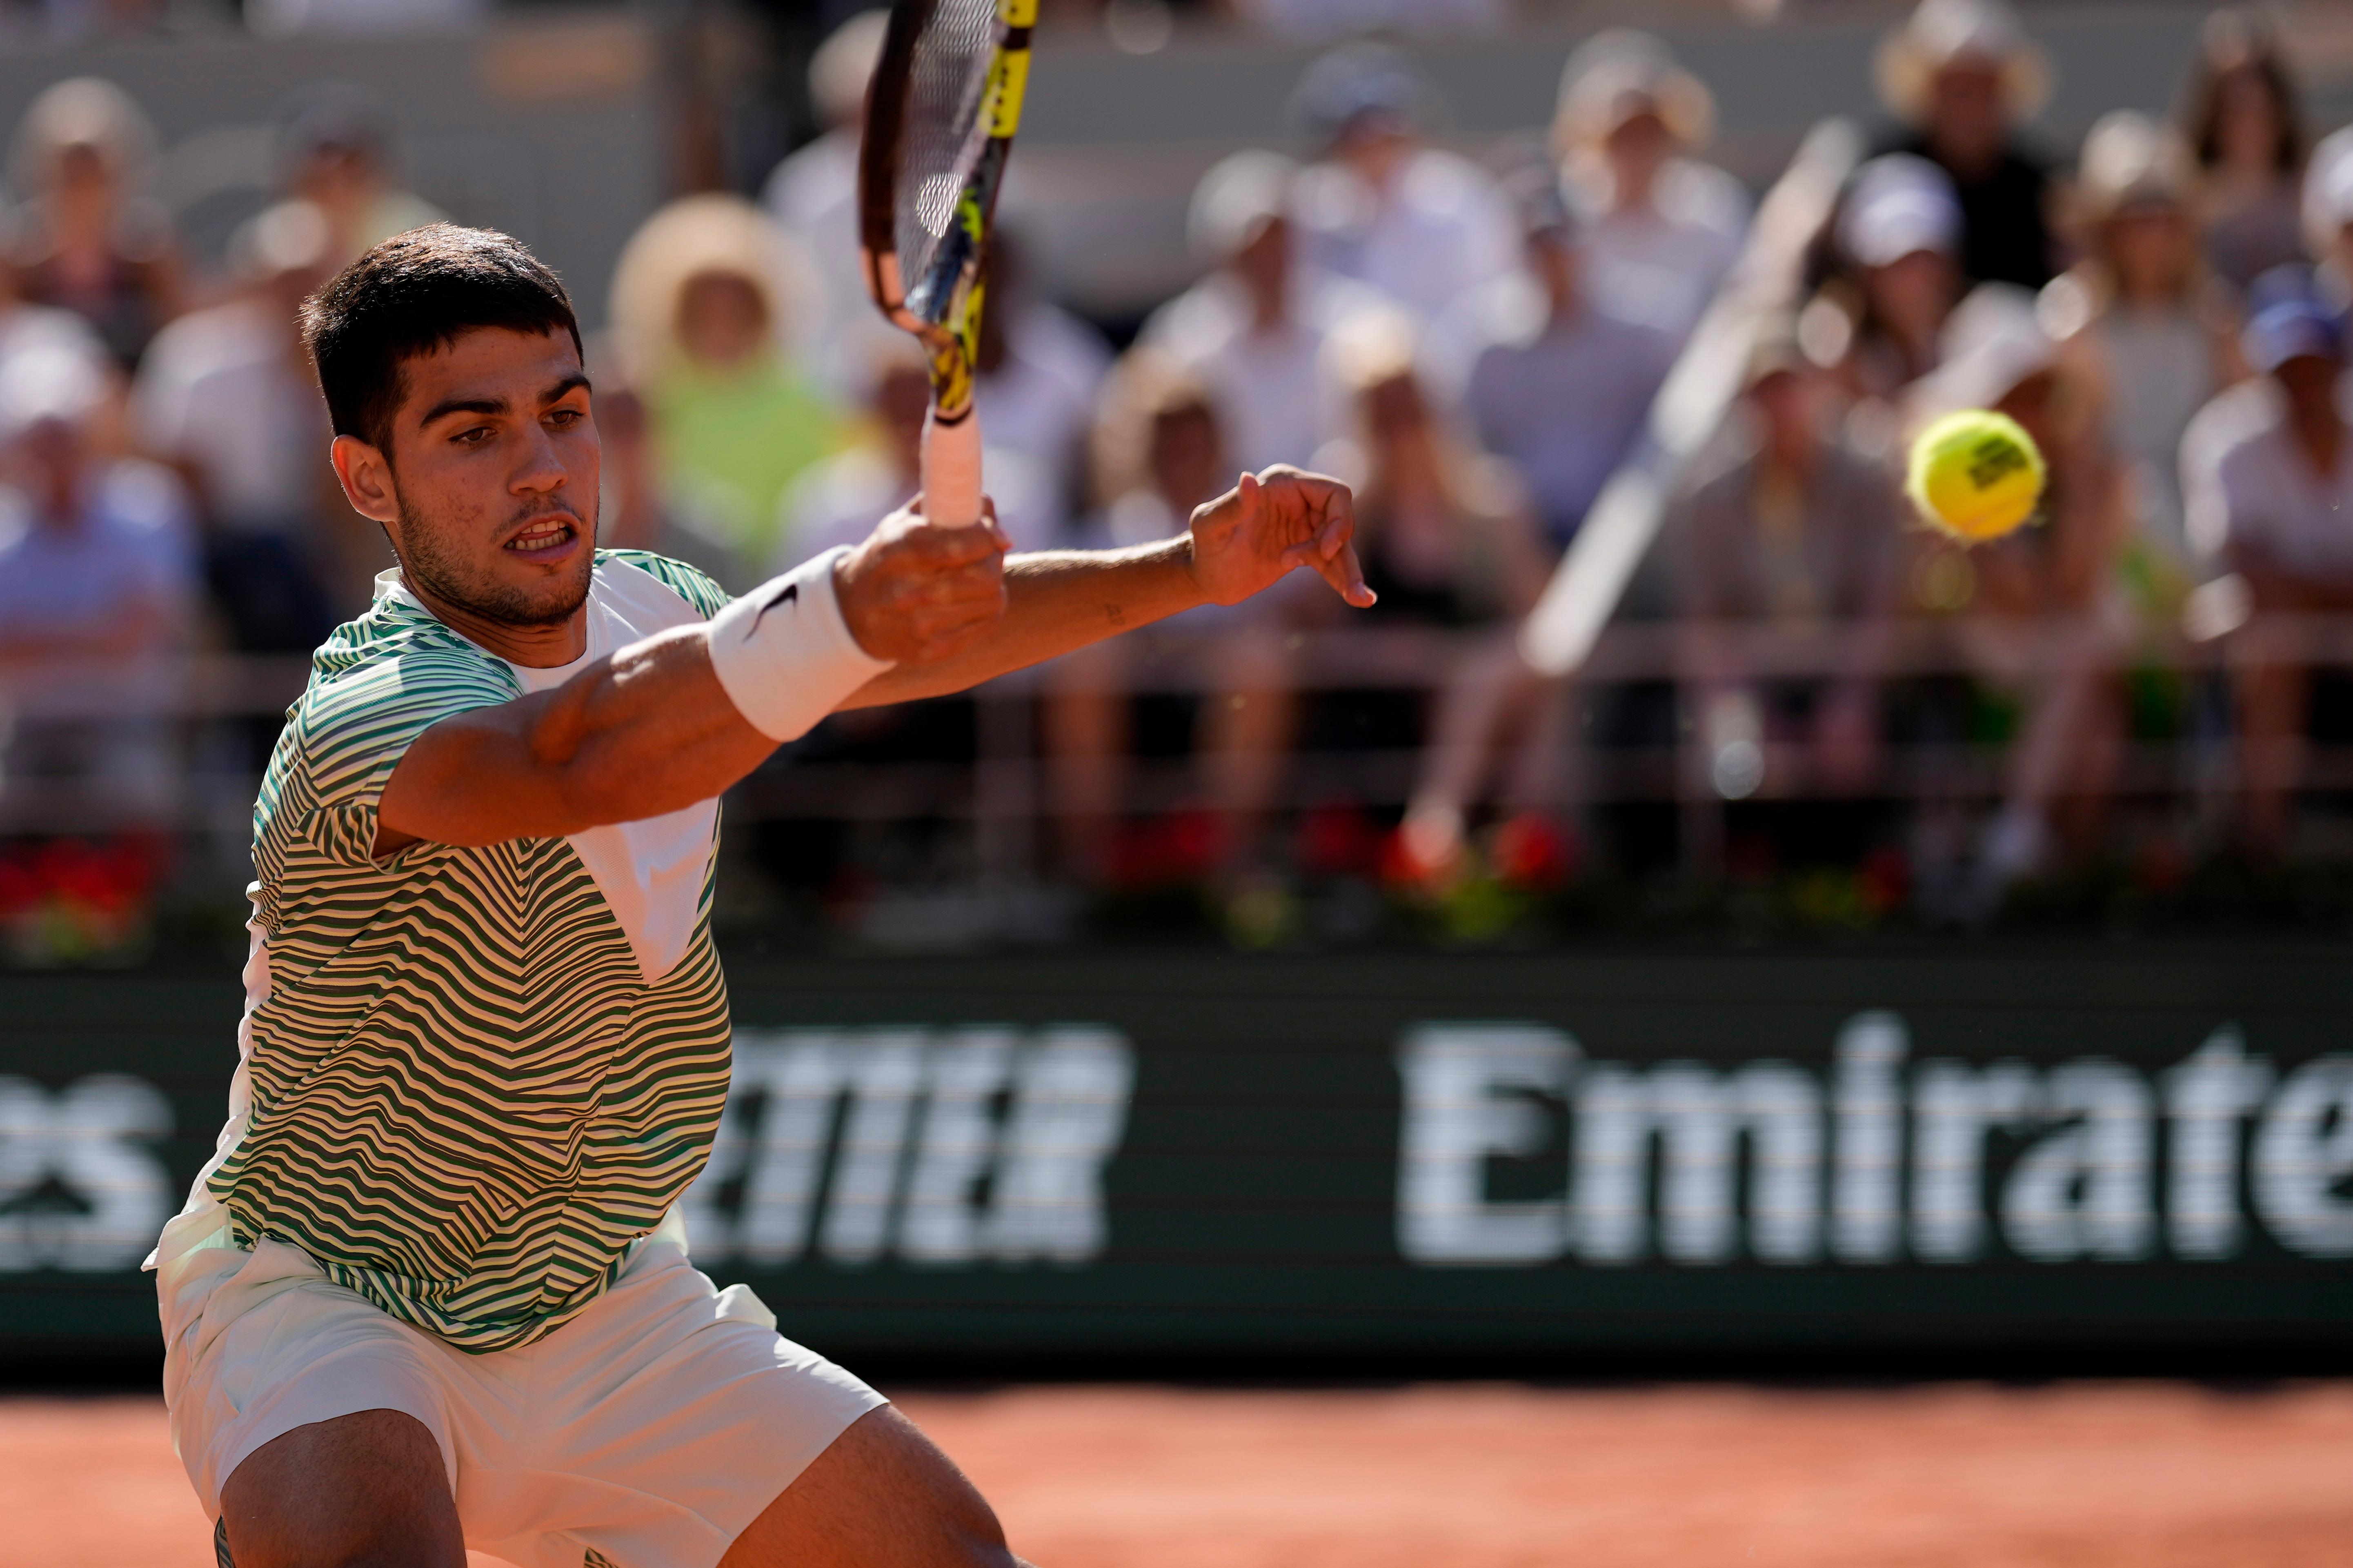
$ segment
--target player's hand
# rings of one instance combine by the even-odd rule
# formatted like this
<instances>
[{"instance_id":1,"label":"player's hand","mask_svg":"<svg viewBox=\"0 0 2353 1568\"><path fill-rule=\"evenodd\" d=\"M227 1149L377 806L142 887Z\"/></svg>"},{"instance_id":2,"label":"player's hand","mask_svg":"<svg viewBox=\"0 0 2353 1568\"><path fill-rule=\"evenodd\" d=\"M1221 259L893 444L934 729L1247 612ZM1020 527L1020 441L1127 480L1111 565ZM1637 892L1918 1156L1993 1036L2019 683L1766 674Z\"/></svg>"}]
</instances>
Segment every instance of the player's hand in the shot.
<instances>
[{"instance_id":1,"label":"player's hand","mask_svg":"<svg viewBox=\"0 0 2353 1568\"><path fill-rule=\"evenodd\" d=\"M994 503L984 498L982 521L971 527L933 527L923 519L919 500L881 521L869 538L837 563L835 586L845 622L859 646L874 658L917 664L937 661L959 651L992 627L1007 607L1002 561L1011 543L997 523Z\"/></svg>"},{"instance_id":2,"label":"player's hand","mask_svg":"<svg viewBox=\"0 0 2353 1568\"><path fill-rule=\"evenodd\" d=\"M1352 490L1337 479L1278 464L1258 475L1243 474L1235 489L1196 510L1190 521L1190 571L1202 594L1212 603L1230 605L1260 593L1298 566L1314 568L1346 603L1360 608L1371 606L1377 595L1366 585L1352 542L1355 525Z\"/></svg>"}]
</instances>

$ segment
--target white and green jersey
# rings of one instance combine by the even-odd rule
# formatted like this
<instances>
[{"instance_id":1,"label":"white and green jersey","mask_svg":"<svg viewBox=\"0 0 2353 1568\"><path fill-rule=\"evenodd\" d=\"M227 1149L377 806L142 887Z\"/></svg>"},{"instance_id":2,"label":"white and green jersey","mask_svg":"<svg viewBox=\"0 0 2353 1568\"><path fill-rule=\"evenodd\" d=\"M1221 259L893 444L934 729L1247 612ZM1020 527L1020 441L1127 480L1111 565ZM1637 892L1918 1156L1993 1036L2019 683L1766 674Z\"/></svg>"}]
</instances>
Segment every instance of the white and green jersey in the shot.
<instances>
[{"instance_id":1,"label":"white and green jersey","mask_svg":"<svg viewBox=\"0 0 2353 1568\"><path fill-rule=\"evenodd\" d=\"M438 622L387 572L369 610L330 637L275 749L255 810L255 944L239 1071L219 1152L159 1256L197 1246L289 1242L387 1312L474 1352L530 1343L578 1312L613 1279L632 1241L651 1230L703 1165L726 1095L730 1030L723 977L709 930L716 802L642 822L472 849L422 843L375 858L380 794L409 742L438 720L557 684L579 668L528 669L488 653ZM692 567L638 552L598 552L591 584L586 662L647 635L713 616L728 596ZM191 1239L211 1216L226 1216L206 1242Z\"/></svg>"}]
</instances>

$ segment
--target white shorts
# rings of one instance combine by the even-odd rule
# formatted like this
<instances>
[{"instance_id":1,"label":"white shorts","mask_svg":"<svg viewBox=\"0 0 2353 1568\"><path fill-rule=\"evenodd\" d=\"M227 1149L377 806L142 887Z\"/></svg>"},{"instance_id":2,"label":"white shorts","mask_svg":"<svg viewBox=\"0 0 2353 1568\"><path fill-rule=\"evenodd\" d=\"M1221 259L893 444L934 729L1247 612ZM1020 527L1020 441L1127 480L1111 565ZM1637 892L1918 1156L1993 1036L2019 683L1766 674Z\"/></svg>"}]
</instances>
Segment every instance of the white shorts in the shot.
<instances>
[{"instance_id":1,"label":"white shorts","mask_svg":"<svg viewBox=\"0 0 2353 1568\"><path fill-rule=\"evenodd\" d=\"M438 1443L468 1546L527 1568L578 1568L600 1559L625 1568L710 1568L757 1515L851 1424L886 1401L857 1378L776 1333L774 1315L742 1285L721 1291L691 1264L674 1221L639 1243L615 1285L570 1322L528 1347L473 1355L396 1320L327 1278L299 1248L266 1240L250 1252L218 1246L188 1252L162 1272L161 1306L166 1341L165 1393L174 1443L209 1515L218 1517L221 1487L248 1455L292 1428L369 1409L400 1410L424 1424Z\"/></svg>"}]
</instances>

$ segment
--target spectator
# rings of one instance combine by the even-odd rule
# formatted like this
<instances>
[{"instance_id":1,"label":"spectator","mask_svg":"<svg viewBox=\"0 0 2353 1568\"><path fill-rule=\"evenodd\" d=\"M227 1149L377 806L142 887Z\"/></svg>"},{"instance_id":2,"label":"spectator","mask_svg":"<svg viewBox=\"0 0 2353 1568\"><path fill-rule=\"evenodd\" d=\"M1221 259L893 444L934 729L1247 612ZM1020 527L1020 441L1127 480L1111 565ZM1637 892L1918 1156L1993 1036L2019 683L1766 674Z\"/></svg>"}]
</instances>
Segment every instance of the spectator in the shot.
<instances>
[{"instance_id":1,"label":"spectator","mask_svg":"<svg viewBox=\"0 0 2353 1568\"><path fill-rule=\"evenodd\" d=\"M1362 280L1426 321L1468 290L1512 270L1516 246L1508 205L1487 175L1466 159L1423 145L1419 128L1426 95L1421 82L1397 51L1375 44L1349 44L1329 52L1309 68L1293 96L1294 110L1326 151L1324 160L1303 172L1293 191L1294 211L1308 261L1327 271Z\"/></svg>"},{"instance_id":2,"label":"spectator","mask_svg":"<svg viewBox=\"0 0 2353 1568\"><path fill-rule=\"evenodd\" d=\"M30 302L22 297L15 269L0 262L0 370L17 354L46 347L58 347L81 355L96 365L108 358L107 347L86 321L74 311Z\"/></svg>"},{"instance_id":3,"label":"spectator","mask_svg":"<svg viewBox=\"0 0 2353 1568\"><path fill-rule=\"evenodd\" d=\"M2192 416L2222 387L2243 374L2230 310L2200 265L2189 152L2168 130L2128 110L2103 118L2084 142L2076 187L2085 258L2046 289L2040 306L2082 386L2104 414L2108 445L2129 468L2139 526L2134 577L2150 596L2144 606L2169 620L2193 577L2179 486L2180 442Z\"/></svg>"},{"instance_id":4,"label":"spectator","mask_svg":"<svg viewBox=\"0 0 2353 1568\"><path fill-rule=\"evenodd\" d=\"M2324 138L2313 150L2303 189L2302 217L2306 241L2311 258L2319 263L2316 276L2307 284L2297 271L2284 267L2258 279L2250 291L2250 310L2256 312L2284 289L2294 291L2309 289L2342 319L2353 316L2353 127L2346 127Z\"/></svg>"},{"instance_id":5,"label":"spectator","mask_svg":"<svg viewBox=\"0 0 2353 1568\"><path fill-rule=\"evenodd\" d=\"M328 532L331 519L349 521L325 455L332 437L294 318L302 300L329 276L332 237L323 215L308 202L288 202L269 208L241 228L230 247L245 291L228 302L180 318L159 333L142 364L132 399L132 427L142 447L177 468L198 501L206 577L237 648L251 652L311 653L342 618L367 603L367 574L354 570L330 593L344 543Z\"/></svg>"},{"instance_id":6,"label":"spectator","mask_svg":"<svg viewBox=\"0 0 2353 1568\"><path fill-rule=\"evenodd\" d=\"M1929 548L1946 558L1914 574L1917 584L1959 584L1958 642L1998 702L2018 710L2017 731L2005 762L2002 806L1980 836L1976 862L1950 910L1969 919L1989 915L2010 885L2045 870L2061 843L2083 847L2099 824L2121 747L2123 711L2117 679L2125 638L2116 595L2118 553L2131 529L2123 484L2091 404L2039 321L2032 294L2012 286L1988 283L1965 297L1947 326L1941 365L1906 400L1910 428L1960 407L1989 407L2016 418L2043 451L2049 472L2040 522L1961 553L1940 541Z\"/></svg>"},{"instance_id":7,"label":"spectator","mask_svg":"<svg viewBox=\"0 0 2353 1568\"><path fill-rule=\"evenodd\" d=\"M1620 317L1589 296L1593 245L1560 200L1557 184L1546 172L1527 183L1523 210L1526 273L1487 284L1441 317L1432 334L1464 345L1447 352L1469 360L1460 394L1461 418L1485 450L1515 465L1527 488L1552 551L1566 548L1601 489L1646 427L1651 402L1672 363L1677 342L1664 330Z\"/></svg>"},{"instance_id":8,"label":"spectator","mask_svg":"<svg viewBox=\"0 0 2353 1568\"><path fill-rule=\"evenodd\" d=\"M1723 737L1709 758L1716 793L1736 798L1767 782L1760 767L1788 751L1798 757L1798 777L1771 782L1817 793L1850 795L1868 785L1875 772L1881 725L1879 688L1905 552L1893 476L1883 458L1859 447L1843 432L1822 374L1799 353L1794 323L1768 320L1760 330L1745 371L1743 394L1729 427L1670 507L1665 531L1676 558L1684 640L1703 735ZM1771 679L1747 663L1738 632L1768 633L1800 643L1838 626L1853 633L1825 678ZM1722 749L1745 739L1754 750L1734 756Z\"/></svg>"},{"instance_id":9,"label":"spectator","mask_svg":"<svg viewBox=\"0 0 2353 1568\"><path fill-rule=\"evenodd\" d=\"M922 437L931 396L928 370L911 339L878 345L881 354L870 372L869 418L848 447L807 468L786 491L779 509L776 552L764 576L788 569L834 546L861 542L880 520L913 498L918 489ZM997 507L998 520L1019 551L1050 548L1060 543L1060 515L1046 476L1023 455L991 446L984 455L984 487Z\"/></svg>"},{"instance_id":10,"label":"spectator","mask_svg":"<svg viewBox=\"0 0 2353 1568\"><path fill-rule=\"evenodd\" d=\"M804 287L807 268L795 245L754 206L732 195L685 197L653 215L631 239L617 266L610 314L627 380L644 405L664 535L678 552L737 590L761 580L776 551L780 503L799 473L841 446L846 433L831 404L799 363L787 332L793 292Z\"/></svg>"},{"instance_id":11,"label":"spectator","mask_svg":"<svg viewBox=\"0 0 2353 1568\"><path fill-rule=\"evenodd\" d=\"M161 205L141 192L155 153L153 129L131 98L113 83L94 78L76 78L53 85L34 100L18 131L12 159L13 182L28 199L12 216L8 252L26 300L74 311L89 321L124 370L134 365L153 334L179 310L179 278L169 219Z\"/></svg>"},{"instance_id":12,"label":"spectator","mask_svg":"<svg viewBox=\"0 0 2353 1568\"><path fill-rule=\"evenodd\" d=\"M1511 11L1504 0L1230 0L1235 10L1261 26L1285 38L1323 41L1378 32L1421 36L1495 31L1505 24Z\"/></svg>"},{"instance_id":13,"label":"spectator","mask_svg":"<svg viewBox=\"0 0 2353 1568\"><path fill-rule=\"evenodd\" d=\"M807 79L812 106L822 127L819 136L782 161L766 181L761 198L767 212L812 259L815 286L806 309L811 362L837 390L848 393L858 377L865 346L889 329L871 306L862 267L857 195L859 153L867 90L881 49L888 12L878 8L859 12L837 27L812 55Z\"/></svg>"},{"instance_id":14,"label":"spectator","mask_svg":"<svg viewBox=\"0 0 2353 1568\"><path fill-rule=\"evenodd\" d=\"M1094 879L1113 868L1115 828L1126 803L1134 725L1127 674L1159 644L1181 638L1185 658L1209 670L1193 721L1193 742L1213 814L1207 860L1238 873L1256 864L1293 726L1294 701L1285 672L1282 637L1288 595L1279 593L1234 606L1199 606L1156 628L1149 644L1123 640L1098 644L1050 666L1046 728L1050 773L1068 859L1081 876ZM1156 542L1186 529L1195 508L1224 492L1233 480L1213 395L1207 384L1165 354L1142 347L1122 359L1109 382L1096 437L1108 504L1088 528L1089 544L1114 547Z\"/></svg>"},{"instance_id":15,"label":"spectator","mask_svg":"<svg viewBox=\"0 0 2353 1568\"><path fill-rule=\"evenodd\" d=\"M2345 358L2342 323L2335 314L2308 300L2286 299L2261 310L2244 331L2245 356L2261 379L2227 392L2200 416L2185 443L2183 463L2193 538L2242 581L2256 614L2343 613L2353 606L2353 446L2339 395ZM2234 647L2247 837L2255 853L2271 856L2286 847L2292 793L2303 777L2312 673L2291 632L2259 619L2248 626Z\"/></svg>"},{"instance_id":16,"label":"spectator","mask_svg":"<svg viewBox=\"0 0 2353 1568\"><path fill-rule=\"evenodd\" d=\"M1468 817L1487 795L1498 751L1511 757L1498 793L1514 814L1548 814L1560 801L1561 704L1516 655L1513 634L1548 577L1547 556L1518 480L1507 465L1458 449L1430 405L1418 377L1410 324L1391 313L1354 321L1335 346L1344 381L1351 391L1357 434L1326 463L1356 483L1356 545L1367 581L1380 596L1367 615L1375 626L1445 629L1472 634L1448 645L1444 661L1428 671L1429 700L1417 703L1406 728L1423 751L1400 841L1416 876L1441 884L1460 873Z\"/></svg>"},{"instance_id":17,"label":"spectator","mask_svg":"<svg viewBox=\"0 0 2353 1568\"><path fill-rule=\"evenodd\" d=\"M976 356L975 405L989 447L1018 453L1053 483L1056 531L1075 512L1087 490L1085 456L1097 398L1111 363L1110 351L1093 327L1035 295L1018 236L1001 225L991 236L983 282L987 291Z\"/></svg>"},{"instance_id":18,"label":"spectator","mask_svg":"<svg viewBox=\"0 0 2353 1568\"><path fill-rule=\"evenodd\" d=\"M1952 182L1963 219L1960 257L1963 275L1972 282L2000 281L2039 289L2053 273L2054 248L2049 225L2050 184L2046 164L2020 142L2017 130L2037 113L2050 89L2047 63L2024 37L2006 0L1921 0L1906 23L1887 38L1877 55L1877 76L1883 102L1910 128L1889 148L1923 156L1941 167Z\"/></svg>"},{"instance_id":19,"label":"spectator","mask_svg":"<svg viewBox=\"0 0 2353 1568\"><path fill-rule=\"evenodd\" d=\"M1697 159L1712 133L1713 102L1705 87L1674 62L1662 43L1648 35L1614 28L1589 40L1572 56L1564 71L1553 133L1568 186L1588 217L1584 247L1589 292L1606 310L1666 331L1678 343L1690 332L1739 254L1751 208L1746 193L1731 175Z\"/></svg>"},{"instance_id":20,"label":"spectator","mask_svg":"<svg viewBox=\"0 0 2353 1568\"><path fill-rule=\"evenodd\" d=\"M2295 92L2275 37L2265 19L2248 10L2224 10L2208 17L2185 97L2184 130L2203 175L2200 205L2207 257L2216 274L2233 288L2244 292L2263 271L2305 258L2298 202L2306 142Z\"/></svg>"},{"instance_id":21,"label":"spectator","mask_svg":"<svg viewBox=\"0 0 2353 1568\"><path fill-rule=\"evenodd\" d=\"M1937 363L1940 337L1959 291L1958 258L1962 216L1949 181L1939 167L1912 154L1892 153L1872 160L1857 172L1841 201L1836 229L1838 249L1859 280L1859 296L1850 307L1855 319L1847 338L1841 374L1851 393L1859 397L1892 399Z\"/></svg>"},{"instance_id":22,"label":"spectator","mask_svg":"<svg viewBox=\"0 0 2353 1568\"><path fill-rule=\"evenodd\" d=\"M331 271L386 238L444 218L445 215L395 180L394 135L387 111L375 91L353 82L326 82L310 88L293 99L281 121L278 150L286 189L323 214L328 229Z\"/></svg>"},{"instance_id":23,"label":"spectator","mask_svg":"<svg viewBox=\"0 0 2353 1568\"><path fill-rule=\"evenodd\" d=\"M1339 398L1323 353L1333 331L1352 313L1377 306L1379 297L1362 284L1324 274L1297 258L1294 230L1287 212L1296 164L1276 153L1245 151L1224 159L1206 174L1196 190L1187 224L1192 247L1216 270L1149 318L1139 340L1166 353L1208 384L1238 466L1254 472L1276 462L1307 465L1315 451L1339 432Z\"/></svg>"},{"instance_id":24,"label":"spectator","mask_svg":"<svg viewBox=\"0 0 2353 1568\"><path fill-rule=\"evenodd\" d=\"M18 687L17 715L6 745L5 772L13 787L54 788L133 823L152 822L166 813L173 782L166 731L151 709L169 692L142 691L142 683L170 676L151 658L183 641L195 593L185 499L169 471L147 462L103 458L92 442L90 426L107 402L103 371L79 353L53 344L16 355L0 369L0 436L17 482L0 492L0 662L40 668L38 685Z\"/></svg>"}]
</instances>

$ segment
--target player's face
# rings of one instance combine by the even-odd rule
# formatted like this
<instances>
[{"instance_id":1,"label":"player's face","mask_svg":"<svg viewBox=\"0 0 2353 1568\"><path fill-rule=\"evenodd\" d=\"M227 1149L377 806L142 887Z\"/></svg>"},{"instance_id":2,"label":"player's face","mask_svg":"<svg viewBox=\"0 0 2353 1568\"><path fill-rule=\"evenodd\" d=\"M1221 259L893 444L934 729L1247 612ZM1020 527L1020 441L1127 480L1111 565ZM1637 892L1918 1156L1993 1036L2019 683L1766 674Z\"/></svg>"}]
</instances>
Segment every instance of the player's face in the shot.
<instances>
[{"instance_id":1,"label":"player's face","mask_svg":"<svg viewBox=\"0 0 2353 1568\"><path fill-rule=\"evenodd\" d=\"M601 454L581 360L568 332L531 335L498 328L467 331L443 351L403 363L404 392L385 459L395 516L385 520L406 574L419 592L504 626L550 626L569 618L586 599L593 563Z\"/></svg>"}]
</instances>

